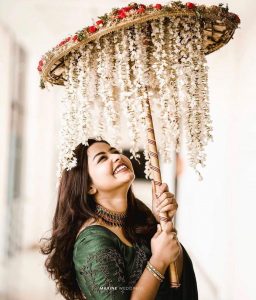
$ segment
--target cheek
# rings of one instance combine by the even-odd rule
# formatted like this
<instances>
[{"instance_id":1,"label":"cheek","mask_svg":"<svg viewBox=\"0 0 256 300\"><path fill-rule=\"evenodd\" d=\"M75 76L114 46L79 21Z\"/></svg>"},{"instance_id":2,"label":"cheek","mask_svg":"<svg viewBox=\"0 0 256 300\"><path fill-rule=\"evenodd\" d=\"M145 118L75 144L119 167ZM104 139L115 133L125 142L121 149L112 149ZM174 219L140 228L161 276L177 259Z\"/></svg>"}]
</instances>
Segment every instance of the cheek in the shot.
<instances>
[{"instance_id":1,"label":"cheek","mask_svg":"<svg viewBox=\"0 0 256 300\"><path fill-rule=\"evenodd\" d=\"M98 191L99 192L108 192L112 190L116 185L116 180L113 175L112 168L110 168L108 164L106 164L102 163L102 164L96 167L92 170L92 174L91 177L94 185Z\"/></svg>"},{"instance_id":2,"label":"cheek","mask_svg":"<svg viewBox=\"0 0 256 300\"><path fill-rule=\"evenodd\" d=\"M111 176L113 172L113 169L110 163L108 162L105 162L101 163L98 167L96 171L99 176L105 175L106 176Z\"/></svg>"},{"instance_id":3,"label":"cheek","mask_svg":"<svg viewBox=\"0 0 256 300\"><path fill-rule=\"evenodd\" d=\"M132 163L128 157L126 156L124 156L123 159L126 164L127 164L131 171L132 170L134 172Z\"/></svg>"},{"instance_id":4,"label":"cheek","mask_svg":"<svg viewBox=\"0 0 256 300\"><path fill-rule=\"evenodd\" d=\"M93 182L94 183L98 185L99 183L99 185L109 179L109 177L112 177L112 168L110 164L102 162L103 163L101 163L97 165L89 166L89 173L91 178Z\"/></svg>"}]
</instances>

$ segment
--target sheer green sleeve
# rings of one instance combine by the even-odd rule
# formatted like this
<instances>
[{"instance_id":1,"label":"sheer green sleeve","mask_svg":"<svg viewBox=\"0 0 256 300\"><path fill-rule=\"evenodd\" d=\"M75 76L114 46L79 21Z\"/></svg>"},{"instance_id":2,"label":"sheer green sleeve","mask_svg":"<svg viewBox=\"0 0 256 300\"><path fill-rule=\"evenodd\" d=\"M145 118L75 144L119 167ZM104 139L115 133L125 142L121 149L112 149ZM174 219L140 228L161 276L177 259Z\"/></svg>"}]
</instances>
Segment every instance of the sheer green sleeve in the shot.
<instances>
[{"instance_id":1,"label":"sheer green sleeve","mask_svg":"<svg viewBox=\"0 0 256 300\"><path fill-rule=\"evenodd\" d=\"M130 298L131 291L126 289L126 281L124 260L116 245L116 244L112 237L106 232L97 227L95 228L92 226L81 232L74 246L73 257L73 261L75 266L77 282L83 294L89 299L103 300L108 299L124 300Z\"/></svg>"}]
</instances>

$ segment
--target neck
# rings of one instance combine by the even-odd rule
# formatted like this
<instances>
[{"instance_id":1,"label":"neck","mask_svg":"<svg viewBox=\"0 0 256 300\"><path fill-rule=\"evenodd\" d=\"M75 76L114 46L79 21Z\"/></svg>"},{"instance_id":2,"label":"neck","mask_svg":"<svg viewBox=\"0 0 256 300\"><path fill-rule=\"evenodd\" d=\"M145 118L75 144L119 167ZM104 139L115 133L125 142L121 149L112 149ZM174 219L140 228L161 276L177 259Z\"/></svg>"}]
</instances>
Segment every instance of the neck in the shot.
<instances>
[{"instance_id":1,"label":"neck","mask_svg":"<svg viewBox=\"0 0 256 300\"><path fill-rule=\"evenodd\" d=\"M127 190L126 192L122 192L113 194L106 194L96 195L95 198L97 203L108 209L116 212L123 213L127 210Z\"/></svg>"}]
</instances>

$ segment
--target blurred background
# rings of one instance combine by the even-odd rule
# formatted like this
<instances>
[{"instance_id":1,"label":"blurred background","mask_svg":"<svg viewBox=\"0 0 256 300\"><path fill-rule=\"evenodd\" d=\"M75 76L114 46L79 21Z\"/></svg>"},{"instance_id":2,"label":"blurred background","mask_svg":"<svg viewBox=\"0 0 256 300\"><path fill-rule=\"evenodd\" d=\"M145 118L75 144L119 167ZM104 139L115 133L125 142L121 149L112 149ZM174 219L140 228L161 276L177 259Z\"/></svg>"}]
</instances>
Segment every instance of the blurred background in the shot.
<instances>
[{"instance_id":1,"label":"blurred background","mask_svg":"<svg viewBox=\"0 0 256 300\"><path fill-rule=\"evenodd\" d=\"M56 168L59 122L60 99L63 92L61 86L43 90L39 89L39 76L36 68L42 54L49 50L65 37L83 27L92 23L93 19L114 7L125 6L132 1L100 0L96 1L80 0L0 0L0 300L51 300L64 298L56 294L54 283L49 279L43 266L45 258L39 252L39 239L51 229L51 222L56 203ZM175 184L175 165L163 165L163 180L168 183L171 191L175 191L179 207L176 220L179 238L192 258L198 282L199 300L256 300L255 270L256 236L255 232L256 206L256 159L256 95L255 62L256 44L256 4L254 0L235 1L229 2L230 11L237 13L241 20L241 25L228 45L208 56L210 101L214 130L214 142L207 146L207 164L203 171L204 180L200 182L194 173L188 166L184 148L179 158L177 183ZM136 180L135 185L135 192L140 199L150 206L151 200L151 184L144 180ZM196 3L218 4L218 2L204 0ZM139 1L144 4L157 3L157 1Z\"/></svg>"}]
</instances>

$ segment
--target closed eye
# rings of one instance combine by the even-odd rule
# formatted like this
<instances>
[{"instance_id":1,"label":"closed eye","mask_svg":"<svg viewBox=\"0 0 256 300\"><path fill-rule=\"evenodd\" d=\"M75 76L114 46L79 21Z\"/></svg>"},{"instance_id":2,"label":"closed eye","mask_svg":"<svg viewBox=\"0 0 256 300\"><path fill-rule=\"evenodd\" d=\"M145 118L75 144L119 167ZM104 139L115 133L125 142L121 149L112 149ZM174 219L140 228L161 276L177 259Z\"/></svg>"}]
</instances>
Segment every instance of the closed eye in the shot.
<instances>
[{"instance_id":1,"label":"closed eye","mask_svg":"<svg viewBox=\"0 0 256 300\"><path fill-rule=\"evenodd\" d=\"M106 159L106 156L103 155L99 158L98 163L104 159Z\"/></svg>"},{"instance_id":2,"label":"closed eye","mask_svg":"<svg viewBox=\"0 0 256 300\"><path fill-rule=\"evenodd\" d=\"M107 159L107 156L103 155L99 158L99 159L97 163L98 163L103 160ZM113 151L112 149L111 153L120 154L120 152L116 149Z\"/></svg>"}]
</instances>

